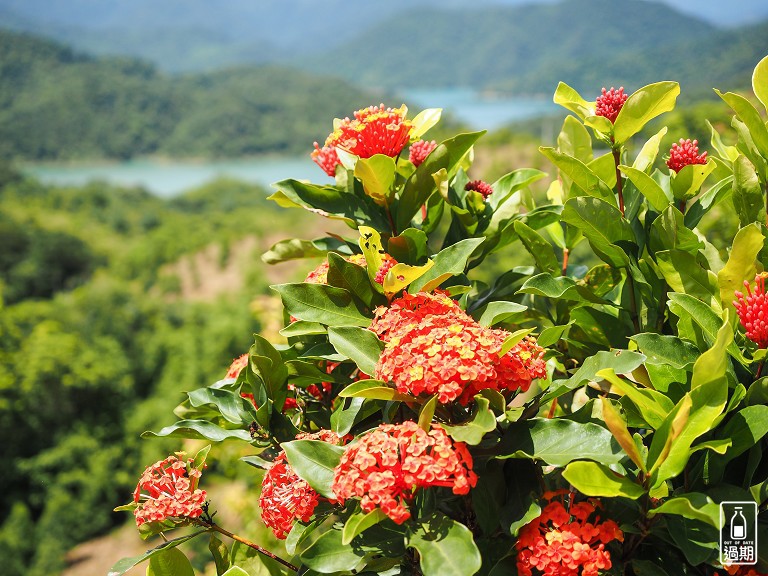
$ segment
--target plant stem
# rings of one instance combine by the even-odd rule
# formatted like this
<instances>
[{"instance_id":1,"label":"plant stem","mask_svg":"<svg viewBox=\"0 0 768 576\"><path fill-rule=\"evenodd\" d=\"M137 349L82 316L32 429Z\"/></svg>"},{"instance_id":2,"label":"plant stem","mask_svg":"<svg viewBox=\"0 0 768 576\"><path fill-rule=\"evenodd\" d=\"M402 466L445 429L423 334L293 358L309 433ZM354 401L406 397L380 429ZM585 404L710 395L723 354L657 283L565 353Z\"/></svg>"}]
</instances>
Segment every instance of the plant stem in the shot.
<instances>
[{"instance_id":1,"label":"plant stem","mask_svg":"<svg viewBox=\"0 0 768 576\"><path fill-rule=\"evenodd\" d=\"M621 152L620 148L614 148L612 149L615 166L616 176L616 185L620 212L624 217L625 211L624 201L623 194L623 185L621 175L619 168L621 161Z\"/></svg>"},{"instance_id":2,"label":"plant stem","mask_svg":"<svg viewBox=\"0 0 768 576\"><path fill-rule=\"evenodd\" d=\"M631 271L627 267L627 281L630 294L630 305L631 307L630 314L636 334L641 332L639 320L638 310L635 292L635 286Z\"/></svg>"},{"instance_id":3,"label":"plant stem","mask_svg":"<svg viewBox=\"0 0 768 576\"><path fill-rule=\"evenodd\" d=\"M392 233L392 236L397 236L397 233L396 226L393 219L389 205L387 204L385 210L386 208L386 213L389 221Z\"/></svg>"},{"instance_id":4,"label":"plant stem","mask_svg":"<svg viewBox=\"0 0 768 576\"><path fill-rule=\"evenodd\" d=\"M562 276L566 276L569 257L569 252L570 252L568 248L564 248L563 251L563 258L561 274Z\"/></svg>"},{"instance_id":5,"label":"plant stem","mask_svg":"<svg viewBox=\"0 0 768 576\"><path fill-rule=\"evenodd\" d=\"M761 360L758 366L757 372L755 378L756 380L760 378L765 361L765 359L764 359L762 360Z\"/></svg>"},{"instance_id":6,"label":"plant stem","mask_svg":"<svg viewBox=\"0 0 768 576\"><path fill-rule=\"evenodd\" d=\"M286 567L295 572L298 572L299 568L256 544L225 529L217 525L210 521L201 520L200 523L209 529L216 531L257 551L262 554L267 556Z\"/></svg>"},{"instance_id":7,"label":"plant stem","mask_svg":"<svg viewBox=\"0 0 768 576\"><path fill-rule=\"evenodd\" d=\"M680 200L679 202L679 206L678 206L681 213L684 215L686 211L686 208L687 204L686 200Z\"/></svg>"}]
</instances>

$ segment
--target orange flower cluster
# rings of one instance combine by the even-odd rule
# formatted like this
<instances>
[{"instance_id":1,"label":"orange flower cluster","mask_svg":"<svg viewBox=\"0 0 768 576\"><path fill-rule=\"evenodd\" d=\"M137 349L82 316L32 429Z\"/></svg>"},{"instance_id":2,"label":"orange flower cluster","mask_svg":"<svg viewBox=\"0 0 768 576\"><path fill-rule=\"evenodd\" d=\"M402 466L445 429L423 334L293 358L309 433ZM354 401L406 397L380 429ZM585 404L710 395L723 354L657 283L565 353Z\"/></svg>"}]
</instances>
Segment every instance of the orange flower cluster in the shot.
<instances>
[{"instance_id":1,"label":"orange flower cluster","mask_svg":"<svg viewBox=\"0 0 768 576\"><path fill-rule=\"evenodd\" d=\"M768 576L766 573L758 571L754 566L742 565L731 565L723 567L725 570L728 576Z\"/></svg>"},{"instance_id":2,"label":"orange flower cluster","mask_svg":"<svg viewBox=\"0 0 768 576\"><path fill-rule=\"evenodd\" d=\"M196 489L197 480L201 475L201 471L188 465L192 460L184 461L184 452L179 452L146 468L139 481L134 493L134 503L138 504L134 511L137 527L147 522L158 522L171 518L198 518L202 513L202 507L206 499L206 491Z\"/></svg>"},{"instance_id":3,"label":"orange flower cluster","mask_svg":"<svg viewBox=\"0 0 768 576\"><path fill-rule=\"evenodd\" d=\"M383 424L347 448L335 472L332 490L341 503L350 498L360 498L362 510L369 512L378 507L397 524L401 524L411 516L406 503L413 499L416 490L433 486L451 488L454 494L463 495L476 485L477 477L473 470L472 457L464 443L454 442L439 425L433 423L430 432L423 431L415 422L407 421L397 425Z\"/></svg>"},{"instance_id":4,"label":"orange flower cluster","mask_svg":"<svg viewBox=\"0 0 768 576\"><path fill-rule=\"evenodd\" d=\"M737 311L741 325L745 328L747 337L757 344L759 348L768 348L768 298L766 298L765 281L768 274L764 272L756 275L755 280L756 285L754 293L751 291L749 283L745 280L744 285L747 290L747 296L736 290L735 295L736 299L733 304Z\"/></svg>"},{"instance_id":5,"label":"orange flower cluster","mask_svg":"<svg viewBox=\"0 0 768 576\"><path fill-rule=\"evenodd\" d=\"M248 364L248 359L249 355L247 353L240 356L233 361L228 370L226 374L225 378L230 379L237 379L240 373Z\"/></svg>"},{"instance_id":6,"label":"orange flower cluster","mask_svg":"<svg viewBox=\"0 0 768 576\"><path fill-rule=\"evenodd\" d=\"M404 105L399 108L385 108L382 103L379 107L373 106L356 111L352 120L346 118L340 122L334 131L326 140L325 146L333 148L339 147L361 158L368 158L376 154L382 154L392 157L397 156L409 141L412 125L406 118L407 109Z\"/></svg>"},{"instance_id":7,"label":"orange flower cluster","mask_svg":"<svg viewBox=\"0 0 768 576\"><path fill-rule=\"evenodd\" d=\"M567 510L562 501L562 496L568 493L567 489L555 492L547 492L542 497L550 503L542 510L541 515L521 529L516 546L518 551L517 564L518 575L525 576L536 574L564 576L597 576L599 570L609 570L612 565L609 551L605 550L605 545L615 540L623 541L623 534L616 523L611 520L601 521L596 512L602 505L596 499L570 504Z\"/></svg>"},{"instance_id":8,"label":"orange flower cluster","mask_svg":"<svg viewBox=\"0 0 768 576\"><path fill-rule=\"evenodd\" d=\"M457 400L466 406L480 390L488 388L503 392L528 389L533 379L546 377L546 367L543 358L544 350L536 344L533 338L524 339L503 355L501 351L508 332L481 326L444 293L433 295L421 293L414 295L406 295L394 301L389 309L379 309L370 328L387 344L376 366L375 378L393 382L400 392L414 395L425 394L436 394L440 404Z\"/></svg>"},{"instance_id":9,"label":"orange flower cluster","mask_svg":"<svg viewBox=\"0 0 768 576\"><path fill-rule=\"evenodd\" d=\"M298 476L288 462L284 451L281 451L264 477L259 502L263 521L273 532L278 539L285 539L292 528L295 521L300 519L303 523L310 521L315 509L322 497L304 480ZM322 430L316 433L304 433L297 435L296 439L318 440L337 445L343 442L335 432L327 430Z\"/></svg>"}]
</instances>

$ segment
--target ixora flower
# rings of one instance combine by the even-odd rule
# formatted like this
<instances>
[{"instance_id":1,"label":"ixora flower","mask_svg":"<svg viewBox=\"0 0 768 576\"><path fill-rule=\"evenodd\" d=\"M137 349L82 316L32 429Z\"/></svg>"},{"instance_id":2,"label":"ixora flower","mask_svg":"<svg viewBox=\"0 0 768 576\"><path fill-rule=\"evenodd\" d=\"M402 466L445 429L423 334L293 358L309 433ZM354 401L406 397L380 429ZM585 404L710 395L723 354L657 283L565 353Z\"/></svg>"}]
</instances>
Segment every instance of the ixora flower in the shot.
<instances>
[{"instance_id":1,"label":"ixora flower","mask_svg":"<svg viewBox=\"0 0 768 576\"><path fill-rule=\"evenodd\" d=\"M311 159L329 176L334 177L336 166L341 164L336 149L330 146L324 146L320 148L318 143L314 142L315 149L311 154Z\"/></svg>"},{"instance_id":2,"label":"ixora flower","mask_svg":"<svg viewBox=\"0 0 768 576\"><path fill-rule=\"evenodd\" d=\"M421 165L430 153L437 147L437 143L433 141L418 140L411 145L409 151L409 159L412 164L417 167Z\"/></svg>"},{"instance_id":3,"label":"ixora flower","mask_svg":"<svg viewBox=\"0 0 768 576\"><path fill-rule=\"evenodd\" d=\"M387 254L384 254L381 266L380 266L374 279L376 283L383 285L384 281L387 274L398 262L391 256Z\"/></svg>"},{"instance_id":4,"label":"ixora flower","mask_svg":"<svg viewBox=\"0 0 768 576\"><path fill-rule=\"evenodd\" d=\"M766 573L758 571L754 566L744 565L728 565L724 567L725 573L729 576L766 576Z\"/></svg>"},{"instance_id":5,"label":"ixora flower","mask_svg":"<svg viewBox=\"0 0 768 576\"><path fill-rule=\"evenodd\" d=\"M487 183L481 180L476 180L468 182L465 186L465 191L475 191L479 193L483 196L483 199L487 199L493 192L493 188Z\"/></svg>"},{"instance_id":6,"label":"ixora flower","mask_svg":"<svg viewBox=\"0 0 768 576\"><path fill-rule=\"evenodd\" d=\"M327 284L327 276L329 269L329 264L327 258L323 262L310 272L307 275L303 282L317 284ZM355 254L344 258L348 262L362 267L366 267L366 261L364 255L360 254Z\"/></svg>"},{"instance_id":7,"label":"ixora flower","mask_svg":"<svg viewBox=\"0 0 768 576\"><path fill-rule=\"evenodd\" d=\"M669 153L669 158L666 163L669 169L677 173L686 166L696 164L706 164L707 160L707 150L701 154L698 154L698 140L680 139L678 143L673 144Z\"/></svg>"},{"instance_id":8,"label":"ixora flower","mask_svg":"<svg viewBox=\"0 0 768 576\"><path fill-rule=\"evenodd\" d=\"M137 506L134 511L137 527L147 522L161 522L167 519L191 519L199 517L203 512L203 508L206 498L206 491L196 489L197 480L201 477L201 471L191 466L193 459L184 460L185 453L179 452L148 467L140 478L134 493L134 502Z\"/></svg>"},{"instance_id":9,"label":"ixora flower","mask_svg":"<svg viewBox=\"0 0 768 576\"><path fill-rule=\"evenodd\" d=\"M376 154L382 154L393 157L398 156L408 142L412 128L411 122L406 119L407 109L404 105L399 108L385 108L382 103L379 107L373 106L356 111L353 119L346 118L340 121L334 131L326 140L325 147L334 148L338 147L362 158L368 158Z\"/></svg>"},{"instance_id":10,"label":"ixora flower","mask_svg":"<svg viewBox=\"0 0 768 576\"><path fill-rule=\"evenodd\" d=\"M322 498L307 482L299 477L288 462L284 451L281 451L267 472L263 480L259 504L263 521L273 532L278 539L285 539L292 528L295 521L309 522L318 504ZM303 433L296 436L298 440L306 439L317 440L338 445L343 443L341 438L334 432L327 430L322 430L315 433Z\"/></svg>"},{"instance_id":11,"label":"ixora flower","mask_svg":"<svg viewBox=\"0 0 768 576\"><path fill-rule=\"evenodd\" d=\"M226 374L225 378L230 379L236 379L239 375L242 370L248 365L248 360L249 356L247 353L240 356L233 361L228 370Z\"/></svg>"},{"instance_id":12,"label":"ixora flower","mask_svg":"<svg viewBox=\"0 0 768 576\"><path fill-rule=\"evenodd\" d=\"M362 510L368 512L378 507L397 524L401 524L411 516L406 504L412 500L417 490L434 486L450 488L457 495L467 494L476 484L477 477L473 470L472 457L464 443L453 441L439 425L433 423L430 432L423 431L415 422L407 421L401 424L382 424L346 449L335 471L332 490L342 504L346 499L359 498Z\"/></svg>"},{"instance_id":13,"label":"ixora flower","mask_svg":"<svg viewBox=\"0 0 768 576\"><path fill-rule=\"evenodd\" d=\"M528 389L533 379L545 377L544 351L532 338L524 339L502 355L503 344L509 333L503 330L494 330L482 326L464 312L446 295L433 296L421 293L414 296L403 296L404 302L393 301L391 308L375 318L371 327L386 344L377 364L375 378L394 383L399 392L415 395L437 395L438 402L445 404L457 400L466 406L480 390L488 388L503 392Z\"/></svg>"},{"instance_id":14,"label":"ixora flower","mask_svg":"<svg viewBox=\"0 0 768 576\"><path fill-rule=\"evenodd\" d=\"M624 88L620 87L617 91L613 86L608 91L603 86L601 95L597 97L596 104L595 115L605 117L614 123L620 111L629 96L624 93Z\"/></svg>"},{"instance_id":15,"label":"ixora flower","mask_svg":"<svg viewBox=\"0 0 768 576\"><path fill-rule=\"evenodd\" d=\"M755 280L755 289L753 294L749 282L744 281L744 285L747 291L747 296L738 291L734 292L736 299L733 304L738 314L740 322L746 332L746 336L761 348L768 348L768 300L766 296L765 283L768 273L764 272L756 275Z\"/></svg>"},{"instance_id":16,"label":"ixora flower","mask_svg":"<svg viewBox=\"0 0 768 576\"><path fill-rule=\"evenodd\" d=\"M518 575L531 576L535 574L570 576L597 576L598 571L610 570L612 564L610 554L605 545L615 540L623 541L623 534L616 523L612 520L601 521L597 512L602 505L595 499L570 504L567 509L562 502L562 497L568 490L544 493L543 498L549 502L542 511L541 515L521 529L516 546L518 551L517 562Z\"/></svg>"}]
</instances>

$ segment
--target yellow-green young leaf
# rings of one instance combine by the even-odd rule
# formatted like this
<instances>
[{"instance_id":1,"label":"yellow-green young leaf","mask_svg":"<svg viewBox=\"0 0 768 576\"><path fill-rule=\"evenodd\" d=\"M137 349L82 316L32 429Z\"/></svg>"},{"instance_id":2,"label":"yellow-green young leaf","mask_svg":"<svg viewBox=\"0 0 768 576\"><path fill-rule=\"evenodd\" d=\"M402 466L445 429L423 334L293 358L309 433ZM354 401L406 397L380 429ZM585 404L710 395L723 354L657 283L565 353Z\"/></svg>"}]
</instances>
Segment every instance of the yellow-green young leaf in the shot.
<instances>
[{"instance_id":1,"label":"yellow-green young leaf","mask_svg":"<svg viewBox=\"0 0 768 576\"><path fill-rule=\"evenodd\" d=\"M684 167L677 173L671 177L671 187L675 200L689 200L698 194L705 180L716 169L716 162L712 159L708 159L707 163L703 165L699 164L692 164Z\"/></svg>"},{"instance_id":2,"label":"yellow-green young leaf","mask_svg":"<svg viewBox=\"0 0 768 576\"><path fill-rule=\"evenodd\" d=\"M390 269L384 279L383 286L384 292L388 297L400 292L412 283L426 274L434 265L434 261L428 260L426 264L422 266L411 266L401 263L397 264Z\"/></svg>"},{"instance_id":3,"label":"yellow-green young leaf","mask_svg":"<svg viewBox=\"0 0 768 576\"><path fill-rule=\"evenodd\" d=\"M677 439L688 420L692 403L690 395L686 394L678 403L675 408L667 417L661 426L654 435L651 446L649 450L648 459L651 465L650 474L653 474L657 468L661 466L668 456L673 442Z\"/></svg>"},{"instance_id":4,"label":"yellow-green young leaf","mask_svg":"<svg viewBox=\"0 0 768 576\"><path fill-rule=\"evenodd\" d=\"M541 146L539 149L560 171L571 179L574 185L578 187L583 193L593 197L598 198L615 206L617 203L612 189L594 172L585 164L578 159L559 152L555 148Z\"/></svg>"},{"instance_id":5,"label":"yellow-green young leaf","mask_svg":"<svg viewBox=\"0 0 768 576\"><path fill-rule=\"evenodd\" d=\"M723 144L720 134L708 120L704 120L710 129L711 137L711 146L717 151L721 158L730 162L735 161L739 154L737 146L727 146Z\"/></svg>"},{"instance_id":6,"label":"yellow-green young leaf","mask_svg":"<svg viewBox=\"0 0 768 576\"><path fill-rule=\"evenodd\" d=\"M752 81L753 92L761 102L768 112L768 56L766 56L758 63L753 72Z\"/></svg>"},{"instance_id":7,"label":"yellow-green young leaf","mask_svg":"<svg viewBox=\"0 0 768 576\"><path fill-rule=\"evenodd\" d=\"M614 123L614 140L617 145L623 144L636 134L652 119L664 113L672 110L675 106L676 99L680 92L679 83L666 81L648 85L639 89L630 96L624 104Z\"/></svg>"},{"instance_id":8,"label":"yellow-green young leaf","mask_svg":"<svg viewBox=\"0 0 768 576\"><path fill-rule=\"evenodd\" d=\"M513 348L517 344L521 341L529 334L533 332L534 328L525 328L516 331L505 338L502 344L502 346L498 353L499 357L503 356Z\"/></svg>"},{"instance_id":9,"label":"yellow-green young leaf","mask_svg":"<svg viewBox=\"0 0 768 576\"><path fill-rule=\"evenodd\" d=\"M717 90L714 90L734 111L738 117L746 126L758 150L763 157L768 156L768 129L764 123L759 113L749 100L740 95L730 92L724 94Z\"/></svg>"},{"instance_id":10,"label":"yellow-green young leaf","mask_svg":"<svg viewBox=\"0 0 768 576\"><path fill-rule=\"evenodd\" d=\"M616 186L616 167L615 160L611 152L608 152L588 162L587 165L596 175L612 189Z\"/></svg>"},{"instance_id":11,"label":"yellow-green young leaf","mask_svg":"<svg viewBox=\"0 0 768 576\"><path fill-rule=\"evenodd\" d=\"M431 289L437 286L433 281L443 277L440 283L452 275L456 275L464 273L469 259L475 250L484 242L485 238L467 238L442 250L433 257L434 267L428 270L426 274L422 275L412 282L410 287L409 292L414 293L421 291L428 291L427 285ZM443 276L446 274L450 276Z\"/></svg>"},{"instance_id":12,"label":"yellow-green young leaf","mask_svg":"<svg viewBox=\"0 0 768 576\"><path fill-rule=\"evenodd\" d=\"M615 473L606 466L595 462L587 461L576 461L569 464L562 473L563 478L571 484L584 495L596 497L625 497L636 500L646 492L642 487L628 478Z\"/></svg>"},{"instance_id":13,"label":"yellow-green young leaf","mask_svg":"<svg viewBox=\"0 0 768 576\"><path fill-rule=\"evenodd\" d=\"M582 123L577 120L574 116L567 115L557 139L558 150L563 153L572 156L587 164L592 158L592 141L589 133Z\"/></svg>"},{"instance_id":14,"label":"yellow-green young leaf","mask_svg":"<svg viewBox=\"0 0 768 576\"><path fill-rule=\"evenodd\" d=\"M419 139L430 129L437 124L440 120L442 112L442 108L430 108L421 111L411 122L412 126L411 135L410 135L412 139Z\"/></svg>"},{"instance_id":15,"label":"yellow-green young leaf","mask_svg":"<svg viewBox=\"0 0 768 576\"><path fill-rule=\"evenodd\" d=\"M755 223L740 229L735 236L729 258L724 268L720 270L717 277L720 290L720 297L724 308L733 309L734 291L743 289L743 281L752 282L757 272L756 261L765 239L759 225ZM733 312L730 316L735 320L736 316Z\"/></svg>"},{"instance_id":16,"label":"yellow-green young leaf","mask_svg":"<svg viewBox=\"0 0 768 576\"><path fill-rule=\"evenodd\" d=\"M732 200L738 216L741 226L746 226L756 221L761 222L765 220L766 211L763 193L758 176L751 161L745 155L739 155L733 165L734 175L732 194Z\"/></svg>"},{"instance_id":17,"label":"yellow-green young leaf","mask_svg":"<svg viewBox=\"0 0 768 576\"><path fill-rule=\"evenodd\" d=\"M417 400L415 397L399 393L393 388L389 387L382 381L370 379L371 380L361 380L353 383L348 386L339 393L339 397L365 398L392 401L403 401L412 402Z\"/></svg>"},{"instance_id":18,"label":"yellow-green young leaf","mask_svg":"<svg viewBox=\"0 0 768 576\"><path fill-rule=\"evenodd\" d=\"M597 372L596 376L604 379L611 383L611 391L628 397L640 410L643 417L653 429L658 429L674 406L671 400L665 395L653 390L643 388L632 382L626 381L618 377L611 367Z\"/></svg>"},{"instance_id":19,"label":"yellow-green young leaf","mask_svg":"<svg viewBox=\"0 0 768 576\"><path fill-rule=\"evenodd\" d=\"M628 221L624 219L621 213L615 205L597 198L587 196L572 198L567 201L561 215L563 221L581 230L595 252L603 261L619 268L628 266L630 262L629 256L619 244L633 244L637 239Z\"/></svg>"},{"instance_id":20,"label":"yellow-green young leaf","mask_svg":"<svg viewBox=\"0 0 768 576\"><path fill-rule=\"evenodd\" d=\"M396 170L395 160L391 157L383 154L377 154L367 158L359 158L355 166L354 175L362 182L366 194L376 202L379 206L385 206L389 204L394 190L393 186Z\"/></svg>"},{"instance_id":21,"label":"yellow-green young leaf","mask_svg":"<svg viewBox=\"0 0 768 576\"><path fill-rule=\"evenodd\" d=\"M373 228L361 225L358 229L360 234L359 245L366 259L366 263L369 277L374 284L376 276L383 262L383 255L385 252L379 232Z\"/></svg>"},{"instance_id":22,"label":"yellow-green young leaf","mask_svg":"<svg viewBox=\"0 0 768 576\"><path fill-rule=\"evenodd\" d=\"M663 212L672 200L654 179L639 168L620 165L618 169L632 182L648 201L651 206L658 212Z\"/></svg>"},{"instance_id":23,"label":"yellow-green young leaf","mask_svg":"<svg viewBox=\"0 0 768 576\"><path fill-rule=\"evenodd\" d=\"M645 143L636 158L632 166L633 168L642 172L647 172L653 165L657 156L662 138L667 134L667 127L665 126Z\"/></svg>"},{"instance_id":24,"label":"yellow-green young leaf","mask_svg":"<svg viewBox=\"0 0 768 576\"><path fill-rule=\"evenodd\" d=\"M721 309L719 299L717 277L709 270L705 270L693 255L683 250L675 249L656 252L659 269L672 290L676 292L688 294L698 299L711 307L719 313Z\"/></svg>"},{"instance_id":25,"label":"yellow-green young leaf","mask_svg":"<svg viewBox=\"0 0 768 576\"><path fill-rule=\"evenodd\" d=\"M355 537L372 526L386 519L386 514L380 508L377 508L367 513L358 512L350 516L343 528L342 533L342 539L341 543L346 546L350 544Z\"/></svg>"},{"instance_id":26,"label":"yellow-green young leaf","mask_svg":"<svg viewBox=\"0 0 768 576\"><path fill-rule=\"evenodd\" d=\"M429 432L431 428L432 419L435 412L437 401L437 395L432 395L428 401L423 405L419 414L418 424L424 431Z\"/></svg>"},{"instance_id":27,"label":"yellow-green young leaf","mask_svg":"<svg viewBox=\"0 0 768 576\"><path fill-rule=\"evenodd\" d=\"M593 116L595 111L595 103L586 101L576 90L563 82L559 82L553 97L554 103L560 105L574 113L583 120L589 116Z\"/></svg>"},{"instance_id":28,"label":"yellow-green young leaf","mask_svg":"<svg viewBox=\"0 0 768 576\"><path fill-rule=\"evenodd\" d=\"M603 116L590 116L585 119L585 124L594 130L597 134L598 138L604 139L610 139L610 136L613 132L614 126L609 119Z\"/></svg>"},{"instance_id":29,"label":"yellow-green young leaf","mask_svg":"<svg viewBox=\"0 0 768 576\"><path fill-rule=\"evenodd\" d=\"M639 451L624 421L609 399L601 397L603 418L608 428L633 462L637 465L639 469L645 472L646 468Z\"/></svg>"}]
</instances>

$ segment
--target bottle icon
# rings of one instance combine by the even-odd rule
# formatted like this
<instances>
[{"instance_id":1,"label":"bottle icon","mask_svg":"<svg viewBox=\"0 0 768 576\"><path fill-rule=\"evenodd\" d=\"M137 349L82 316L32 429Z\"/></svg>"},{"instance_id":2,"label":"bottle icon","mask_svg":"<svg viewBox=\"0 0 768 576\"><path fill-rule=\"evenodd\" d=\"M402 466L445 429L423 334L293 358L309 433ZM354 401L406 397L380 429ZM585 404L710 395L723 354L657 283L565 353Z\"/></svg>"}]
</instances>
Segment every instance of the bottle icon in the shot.
<instances>
[{"instance_id":1,"label":"bottle icon","mask_svg":"<svg viewBox=\"0 0 768 576\"><path fill-rule=\"evenodd\" d=\"M742 540L747 538L747 529L746 520L741 511L741 507L735 507L735 511L730 522L731 529L730 530L731 539L736 540Z\"/></svg>"}]
</instances>

